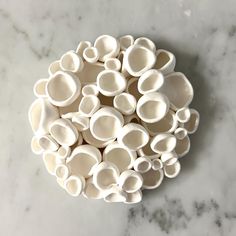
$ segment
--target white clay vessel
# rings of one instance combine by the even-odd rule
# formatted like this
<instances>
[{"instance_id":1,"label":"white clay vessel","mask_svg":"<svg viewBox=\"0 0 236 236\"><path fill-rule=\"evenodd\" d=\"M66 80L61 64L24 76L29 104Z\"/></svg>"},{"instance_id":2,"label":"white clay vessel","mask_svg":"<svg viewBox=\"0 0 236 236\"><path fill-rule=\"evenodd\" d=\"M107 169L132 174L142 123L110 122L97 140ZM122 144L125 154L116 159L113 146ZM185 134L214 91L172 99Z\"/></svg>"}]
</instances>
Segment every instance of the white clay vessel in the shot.
<instances>
[{"instance_id":1,"label":"white clay vessel","mask_svg":"<svg viewBox=\"0 0 236 236\"><path fill-rule=\"evenodd\" d=\"M148 93L143 95L138 101L137 104L137 114L140 118L142 120L147 123L154 123L159 121L163 118L164 118L167 113L169 109L169 102L168 98L164 95L160 93L156 92L151 92L153 93Z\"/></svg>"},{"instance_id":2,"label":"white clay vessel","mask_svg":"<svg viewBox=\"0 0 236 236\"><path fill-rule=\"evenodd\" d=\"M81 84L79 79L74 75L72 73L59 71L50 77L46 87L47 97L48 95L49 100L53 105L61 107L67 106L71 104L79 97L81 90Z\"/></svg>"},{"instance_id":3,"label":"white clay vessel","mask_svg":"<svg viewBox=\"0 0 236 236\"><path fill-rule=\"evenodd\" d=\"M138 77L140 76L145 72L153 67L156 61L156 57L154 53L150 50L145 47L137 45L132 45L134 46L130 46L125 52L123 61L125 68L131 76Z\"/></svg>"},{"instance_id":4,"label":"white clay vessel","mask_svg":"<svg viewBox=\"0 0 236 236\"><path fill-rule=\"evenodd\" d=\"M134 123L130 123L126 125L125 125L120 131L117 139L118 143L133 151L135 151L143 147L147 144L149 140L149 136L146 130L141 125Z\"/></svg>"},{"instance_id":5,"label":"white clay vessel","mask_svg":"<svg viewBox=\"0 0 236 236\"><path fill-rule=\"evenodd\" d=\"M70 120L61 118L62 119L55 120L50 126L49 131L51 135L60 145L69 146L73 145L76 142L78 138L79 134L76 128Z\"/></svg>"},{"instance_id":6,"label":"white clay vessel","mask_svg":"<svg viewBox=\"0 0 236 236\"><path fill-rule=\"evenodd\" d=\"M99 110L91 117L90 124L90 130L93 136L97 139L103 141L107 141L116 138L119 132L123 126L124 122L123 116L116 109L109 107L104 107Z\"/></svg>"},{"instance_id":7,"label":"white clay vessel","mask_svg":"<svg viewBox=\"0 0 236 236\"><path fill-rule=\"evenodd\" d=\"M136 108L136 104L137 104L135 97L133 95L126 93L122 93L120 94L115 96L113 100L113 103L114 107L124 115L130 115L134 113Z\"/></svg>"},{"instance_id":8,"label":"white clay vessel","mask_svg":"<svg viewBox=\"0 0 236 236\"><path fill-rule=\"evenodd\" d=\"M72 173L72 174L76 175L80 174L81 175L85 178L91 177L96 166L100 163L102 158L101 155L100 151L96 147L89 145L80 145L75 148L72 153L70 157L66 161Z\"/></svg>"},{"instance_id":9,"label":"white clay vessel","mask_svg":"<svg viewBox=\"0 0 236 236\"><path fill-rule=\"evenodd\" d=\"M134 164L134 162L137 157L137 156L136 152L130 150L125 148L124 146L116 142L115 142L108 145L103 152L103 160L106 161L110 162L116 165L120 172L121 173L124 171L132 168Z\"/></svg>"},{"instance_id":10,"label":"white clay vessel","mask_svg":"<svg viewBox=\"0 0 236 236\"><path fill-rule=\"evenodd\" d=\"M126 80L123 75L119 72L111 70L105 70L101 72L100 72L97 77L97 84L99 92L106 96L114 96L119 94L125 90L126 86Z\"/></svg>"}]
</instances>

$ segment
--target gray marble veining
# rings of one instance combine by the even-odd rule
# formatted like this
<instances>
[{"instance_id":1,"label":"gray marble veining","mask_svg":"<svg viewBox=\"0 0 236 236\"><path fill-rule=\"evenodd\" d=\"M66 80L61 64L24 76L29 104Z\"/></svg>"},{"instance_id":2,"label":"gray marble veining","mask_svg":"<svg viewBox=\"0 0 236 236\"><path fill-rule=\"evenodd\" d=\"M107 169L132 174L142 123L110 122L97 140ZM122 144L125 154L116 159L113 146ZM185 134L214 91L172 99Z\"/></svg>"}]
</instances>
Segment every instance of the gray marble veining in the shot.
<instances>
[{"instance_id":1,"label":"gray marble veining","mask_svg":"<svg viewBox=\"0 0 236 236\"><path fill-rule=\"evenodd\" d=\"M236 26L236 4L234 0L221 1L153 0L147 1L135 0L112 0L88 1L76 0L66 1L0 0L0 105L1 109L0 116L1 143L0 156L0 184L1 188L0 203L0 227L1 235L12 236L42 235L47 236L77 235L84 236L92 235L127 236L135 235L222 236L236 236L236 164L235 160L236 140ZM85 39L93 41L97 36L104 33L116 36L129 33L136 36L145 35L153 39L158 47L173 51L177 58L177 69L188 76L195 89L195 98L192 105L201 112L201 122L199 131L191 137L192 151L181 161L182 173L175 180L165 180L161 187L153 191L145 192L143 202L134 206L119 204L107 204L100 201L91 201L81 198L75 199L68 196L59 188L52 177L47 174L41 159L32 154L29 146L32 133L28 123L27 110L33 99L32 87L37 79L47 76L47 68L50 62L60 57L63 52L76 47L79 41Z\"/></svg>"}]
</instances>

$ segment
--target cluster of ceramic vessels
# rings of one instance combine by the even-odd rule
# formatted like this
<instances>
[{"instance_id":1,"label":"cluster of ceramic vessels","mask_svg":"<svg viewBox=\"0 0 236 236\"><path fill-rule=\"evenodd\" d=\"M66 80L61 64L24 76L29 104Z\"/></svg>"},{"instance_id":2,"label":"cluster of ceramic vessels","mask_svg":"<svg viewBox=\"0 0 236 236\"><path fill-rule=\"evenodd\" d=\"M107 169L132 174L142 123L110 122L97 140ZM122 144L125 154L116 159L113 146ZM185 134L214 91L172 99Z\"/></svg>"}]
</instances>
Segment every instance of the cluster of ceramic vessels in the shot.
<instances>
[{"instance_id":1,"label":"cluster of ceramic vessels","mask_svg":"<svg viewBox=\"0 0 236 236\"><path fill-rule=\"evenodd\" d=\"M184 74L174 71L175 65L175 56L170 52L163 49L157 49L155 45L150 39L143 37L135 39L130 35L123 36L118 39L108 35L102 35L96 39L94 44L88 41L81 41L76 50L67 52L58 60L52 63L48 70L49 74L48 78L39 79L34 86L34 93L37 98L29 108L29 119L34 135L31 142L32 151L36 154L41 154L47 170L50 174L55 176L59 185L71 195L76 197L82 194L85 198L98 199L103 199L107 202L113 202L136 203L142 201L142 189L154 189L160 186L164 177L173 178L179 174L181 168L180 159L189 152L190 146L189 134L196 132L199 122L199 114L196 110L189 107L193 97L193 89L189 81Z\"/></svg>"}]
</instances>

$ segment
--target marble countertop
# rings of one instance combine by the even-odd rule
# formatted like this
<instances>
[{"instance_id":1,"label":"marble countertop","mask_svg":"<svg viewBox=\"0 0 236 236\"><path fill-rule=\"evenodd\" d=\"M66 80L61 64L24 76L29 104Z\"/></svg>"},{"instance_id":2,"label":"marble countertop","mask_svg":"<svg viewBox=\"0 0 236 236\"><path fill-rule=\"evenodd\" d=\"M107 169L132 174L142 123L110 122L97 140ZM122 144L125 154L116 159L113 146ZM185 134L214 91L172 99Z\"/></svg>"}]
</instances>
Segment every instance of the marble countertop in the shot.
<instances>
[{"instance_id":1,"label":"marble countertop","mask_svg":"<svg viewBox=\"0 0 236 236\"><path fill-rule=\"evenodd\" d=\"M236 236L236 163L235 159L236 141L236 17L236 2L232 0L225 1L217 0L201 1L173 0L144 1L125 0L119 1L112 0L88 1L76 0L66 1L0 0L0 95L0 120L1 140L0 159L0 233L5 236L55 236L74 235L85 236L94 235L125 236L138 235L219 236ZM177 58L177 70L185 73L193 85L196 92L192 106L199 110L201 115L201 123L198 132L191 137L192 143L191 151L181 162L183 171L175 180L165 180L161 187L153 191L145 192L143 203L132 206L120 204L107 204L102 201L93 201L80 198L72 198L59 188L52 177L46 171L40 158L31 153L30 142L32 134L27 117L27 110L33 99L32 87L36 80L47 75L47 67L50 62L60 57L63 52L76 47L80 40L93 40L99 35L105 33L117 36L129 33L135 36L146 35L155 41L158 47L173 51Z\"/></svg>"}]
</instances>

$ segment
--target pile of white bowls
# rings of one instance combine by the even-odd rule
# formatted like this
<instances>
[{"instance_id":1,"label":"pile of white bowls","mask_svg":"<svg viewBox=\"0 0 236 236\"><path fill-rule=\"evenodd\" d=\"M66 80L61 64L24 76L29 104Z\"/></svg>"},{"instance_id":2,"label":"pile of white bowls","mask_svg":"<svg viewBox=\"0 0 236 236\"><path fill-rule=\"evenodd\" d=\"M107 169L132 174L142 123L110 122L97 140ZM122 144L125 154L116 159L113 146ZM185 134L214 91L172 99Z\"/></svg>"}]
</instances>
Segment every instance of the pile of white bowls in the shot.
<instances>
[{"instance_id":1,"label":"pile of white bowls","mask_svg":"<svg viewBox=\"0 0 236 236\"><path fill-rule=\"evenodd\" d=\"M163 49L158 49L150 39L143 37L135 39L130 35L126 35L117 39L108 35L102 35L95 40L94 44L88 41L81 41L76 50L66 52L61 58L50 65L48 71L50 76L38 80L34 87L34 93L37 98L29 108L29 119L34 135L31 142L31 146L33 153L41 155L48 172L56 177L57 183L71 195L76 197L82 194L85 198L98 199L103 199L107 202L113 202L136 203L142 201L142 189L156 189L162 182L164 177L173 178L179 174L181 168L180 159L189 152L190 146L189 134L196 132L199 122L199 112L189 107L193 97L193 89L189 81L184 74L175 71L175 56L170 52Z\"/></svg>"}]
</instances>

